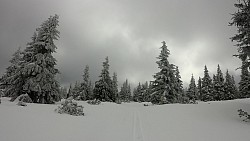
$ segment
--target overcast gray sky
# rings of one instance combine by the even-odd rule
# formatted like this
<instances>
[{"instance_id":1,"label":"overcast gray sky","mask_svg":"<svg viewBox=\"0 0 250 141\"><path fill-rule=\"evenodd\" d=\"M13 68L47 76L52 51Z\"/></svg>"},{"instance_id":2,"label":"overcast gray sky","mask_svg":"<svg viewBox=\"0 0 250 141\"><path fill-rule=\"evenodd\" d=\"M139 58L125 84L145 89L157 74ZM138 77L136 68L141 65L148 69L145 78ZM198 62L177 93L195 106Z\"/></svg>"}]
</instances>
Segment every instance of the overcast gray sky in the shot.
<instances>
[{"instance_id":1,"label":"overcast gray sky","mask_svg":"<svg viewBox=\"0 0 250 141\"><path fill-rule=\"evenodd\" d=\"M189 83L192 72L197 82L199 76L203 77L204 64L206 64L209 70L211 78L219 63L225 75L226 68L236 77L240 75L240 70L234 70L241 65L240 61L231 55L238 53L229 38L236 33L236 28L227 26L232 17L230 14L237 10L233 5L237 0L59 0L0 0L0 76L5 72L5 68L10 65L9 61L12 55L20 45L24 49L28 41L29 43L36 28L51 15L57 14L60 16L59 23L60 38L56 43L58 48L55 56L57 60L57 67L61 73L58 78L62 85L68 86L71 83L81 80L81 76L84 68L87 63L90 67L90 73L92 81L96 81L101 71L103 62L106 56L109 56L110 62L110 73L117 72L118 76L118 80L120 84L127 78L132 85L141 82L153 80L152 75L159 71L156 62L156 58L160 52L161 42L165 40L171 53L169 61L179 67L185 86Z\"/></svg>"}]
</instances>

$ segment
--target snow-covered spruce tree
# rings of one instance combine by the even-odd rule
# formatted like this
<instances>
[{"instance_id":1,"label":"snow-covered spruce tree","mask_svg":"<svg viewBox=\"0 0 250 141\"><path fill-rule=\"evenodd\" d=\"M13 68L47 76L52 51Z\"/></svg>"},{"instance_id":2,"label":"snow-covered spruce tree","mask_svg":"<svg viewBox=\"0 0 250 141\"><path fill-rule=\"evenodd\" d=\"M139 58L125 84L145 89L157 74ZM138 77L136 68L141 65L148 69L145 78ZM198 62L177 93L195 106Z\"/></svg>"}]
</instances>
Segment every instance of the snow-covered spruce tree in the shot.
<instances>
[{"instance_id":1,"label":"snow-covered spruce tree","mask_svg":"<svg viewBox=\"0 0 250 141\"><path fill-rule=\"evenodd\" d=\"M100 78L97 82L96 80L94 91L94 96L95 98L100 100L101 101L110 101L115 102L115 97L113 97L112 90L112 82L111 78L109 74L109 61L107 56L105 59L105 62L103 62L103 68L100 76L99 76Z\"/></svg>"},{"instance_id":2,"label":"snow-covered spruce tree","mask_svg":"<svg viewBox=\"0 0 250 141\"><path fill-rule=\"evenodd\" d=\"M241 59L243 63L242 67L250 69L250 31L249 33L250 27L249 21L250 19L250 0L238 0L238 3L233 5L239 10L233 14L232 15L232 22L228 25L232 26L236 26L238 30L237 29L237 34L234 35L231 39L232 41L236 41L237 42L236 46L238 47L238 55L234 55Z\"/></svg>"},{"instance_id":3,"label":"snow-covered spruce tree","mask_svg":"<svg viewBox=\"0 0 250 141\"><path fill-rule=\"evenodd\" d=\"M119 96L120 94L120 98L121 102L130 102L131 98L131 94L130 83L129 85L127 78L126 80L123 84L121 88L120 92Z\"/></svg>"},{"instance_id":4,"label":"snow-covered spruce tree","mask_svg":"<svg viewBox=\"0 0 250 141\"><path fill-rule=\"evenodd\" d=\"M133 94L133 100L136 102L143 102L144 101L143 98L143 92L141 84L139 83L137 87L134 89Z\"/></svg>"},{"instance_id":5,"label":"snow-covered spruce tree","mask_svg":"<svg viewBox=\"0 0 250 141\"><path fill-rule=\"evenodd\" d=\"M187 103L185 102L186 100L186 95L184 93L183 87L183 83L181 79L181 77L178 66L177 65L175 69L174 73L175 71L176 85L175 84L176 88L175 88L178 95L178 102L181 103Z\"/></svg>"},{"instance_id":6,"label":"snow-covered spruce tree","mask_svg":"<svg viewBox=\"0 0 250 141\"><path fill-rule=\"evenodd\" d=\"M73 88L71 83L68 91L67 96L66 98L73 97Z\"/></svg>"},{"instance_id":7,"label":"snow-covered spruce tree","mask_svg":"<svg viewBox=\"0 0 250 141\"><path fill-rule=\"evenodd\" d=\"M182 104L187 104L195 102L196 101L190 101L189 97L187 95L188 89L186 86L183 90L183 95L181 100L183 100L179 102Z\"/></svg>"},{"instance_id":8,"label":"snow-covered spruce tree","mask_svg":"<svg viewBox=\"0 0 250 141\"><path fill-rule=\"evenodd\" d=\"M202 95L201 100L204 101L212 101L213 99L213 93L212 93L213 91L212 80L210 76L209 75L208 70L205 64L204 75L204 77L202 79L202 86L201 91Z\"/></svg>"},{"instance_id":9,"label":"snow-covered spruce tree","mask_svg":"<svg viewBox=\"0 0 250 141\"><path fill-rule=\"evenodd\" d=\"M31 98L33 102L38 103L53 103L59 96L59 84L55 78L56 74L60 72L55 68L56 63L56 59L52 55L55 51L57 47L55 46L54 41L59 39L59 31L56 29L58 25L58 15L49 17L44 23L43 21L42 25L38 28L37 28L35 33L32 38L32 42L28 43L26 48L23 53L23 61L19 70L15 75L12 80L12 84L16 86L22 86L23 90L22 89L23 93L27 93Z\"/></svg>"},{"instance_id":10,"label":"snow-covered spruce tree","mask_svg":"<svg viewBox=\"0 0 250 141\"><path fill-rule=\"evenodd\" d=\"M197 97L197 90L194 77L193 78L193 73L192 75L189 86L187 92L187 94L186 94L189 99L190 103L196 103Z\"/></svg>"},{"instance_id":11,"label":"snow-covered spruce tree","mask_svg":"<svg viewBox=\"0 0 250 141\"><path fill-rule=\"evenodd\" d=\"M91 85L89 71L89 67L87 64L84 70L83 77L83 82L81 84L81 94L82 94L80 99L83 100L91 100L93 96L91 94Z\"/></svg>"},{"instance_id":12,"label":"snow-covered spruce tree","mask_svg":"<svg viewBox=\"0 0 250 141\"><path fill-rule=\"evenodd\" d=\"M150 100L150 89L148 83L149 82L145 82L144 84L139 83L137 87L135 89L134 87L133 96L133 101L138 102L149 102Z\"/></svg>"},{"instance_id":13,"label":"snow-covered spruce tree","mask_svg":"<svg viewBox=\"0 0 250 141\"><path fill-rule=\"evenodd\" d=\"M78 105L77 102L74 102L72 97L70 98L69 98L62 102L60 106L59 105L57 109L55 109L55 112L62 114L65 114L63 113L75 116L84 116L83 109L84 107L82 105Z\"/></svg>"},{"instance_id":14,"label":"snow-covered spruce tree","mask_svg":"<svg viewBox=\"0 0 250 141\"><path fill-rule=\"evenodd\" d=\"M151 92L152 86L152 85L150 82L149 85L147 81L143 84L142 84L141 88L142 87L141 91L142 91L143 98L143 102L150 102L151 100L151 96L152 90Z\"/></svg>"},{"instance_id":15,"label":"snow-covered spruce tree","mask_svg":"<svg viewBox=\"0 0 250 141\"><path fill-rule=\"evenodd\" d=\"M138 87L139 94L138 97L138 102L144 102L144 91L143 84L139 84Z\"/></svg>"},{"instance_id":16,"label":"snow-covered spruce tree","mask_svg":"<svg viewBox=\"0 0 250 141\"><path fill-rule=\"evenodd\" d=\"M200 77L199 76L197 87L197 95L199 100L203 99L202 98L202 81Z\"/></svg>"},{"instance_id":17,"label":"snow-covered spruce tree","mask_svg":"<svg viewBox=\"0 0 250 141\"><path fill-rule=\"evenodd\" d=\"M159 56L156 58L160 59L156 62L158 65L159 70L160 68L160 72L159 72L154 75L155 81L154 79L151 97L151 102L154 104L161 104L174 103L178 102L178 94L176 90L176 78L174 72L174 65L169 63L168 58L170 54L170 52L167 48L165 41L162 41L163 45L161 48L161 52Z\"/></svg>"},{"instance_id":18,"label":"snow-covered spruce tree","mask_svg":"<svg viewBox=\"0 0 250 141\"><path fill-rule=\"evenodd\" d=\"M217 84L217 78L215 74L213 74L212 85L212 89L213 87L212 91L213 95L212 94L213 98L214 100L215 98L216 94L215 96L216 91L215 88L215 84Z\"/></svg>"},{"instance_id":19,"label":"snow-covered spruce tree","mask_svg":"<svg viewBox=\"0 0 250 141\"><path fill-rule=\"evenodd\" d=\"M217 70L217 74L216 74L214 79L213 80L213 94L214 98L213 99L218 101L223 100L223 96L225 92L224 81L223 73L222 72L219 65L218 64Z\"/></svg>"},{"instance_id":20,"label":"snow-covered spruce tree","mask_svg":"<svg viewBox=\"0 0 250 141\"><path fill-rule=\"evenodd\" d=\"M149 102L150 100L150 88L147 81L142 85L143 101L144 102Z\"/></svg>"},{"instance_id":21,"label":"snow-covered spruce tree","mask_svg":"<svg viewBox=\"0 0 250 141\"><path fill-rule=\"evenodd\" d=\"M89 95L88 95L90 100L93 100L94 99L94 95L93 90L94 89L91 81L89 83L88 89L89 87Z\"/></svg>"},{"instance_id":22,"label":"snow-covered spruce tree","mask_svg":"<svg viewBox=\"0 0 250 141\"><path fill-rule=\"evenodd\" d=\"M232 41L236 41L237 42L236 46L238 47L238 51L239 55L234 55L238 57L242 60L242 64L241 69L242 69L241 73L241 79L239 85L239 93L243 98L245 97L249 97L250 93L249 89L250 89L249 71L250 69L250 31L249 33L250 27L249 21L250 17L250 0L239 0L237 4L234 4L234 6L239 10L233 14L232 15L232 22L228 25L233 26L233 25L236 26L238 28L237 33L231 39Z\"/></svg>"},{"instance_id":23,"label":"snow-covered spruce tree","mask_svg":"<svg viewBox=\"0 0 250 141\"><path fill-rule=\"evenodd\" d=\"M112 78L112 93L114 98L115 96L115 99L116 103L120 103L120 98L118 88L118 84L117 73L114 72Z\"/></svg>"},{"instance_id":24,"label":"snow-covered spruce tree","mask_svg":"<svg viewBox=\"0 0 250 141\"><path fill-rule=\"evenodd\" d=\"M231 75L232 82L233 88L234 93L235 91L235 99L240 98L239 91L238 92L238 87L236 85L235 80L233 75Z\"/></svg>"},{"instance_id":25,"label":"snow-covered spruce tree","mask_svg":"<svg viewBox=\"0 0 250 141\"><path fill-rule=\"evenodd\" d=\"M67 88L65 87L60 87L59 91L61 98L66 99L67 97Z\"/></svg>"},{"instance_id":26,"label":"snow-covered spruce tree","mask_svg":"<svg viewBox=\"0 0 250 141\"><path fill-rule=\"evenodd\" d=\"M233 83L233 80L231 76L228 71L227 69L226 73L224 87L225 85L225 92L222 98L224 100L228 100L235 99L236 97L237 91L236 93L235 87Z\"/></svg>"},{"instance_id":27,"label":"snow-covered spruce tree","mask_svg":"<svg viewBox=\"0 0 250 141\"><path fill-rule=\"evenodd\" d=\"M17 51L12 55L13 57L10 61L11 65L10 66L6 68L6 72L4 74L0 79L0 89L3 89L3 92L5 96L12 97L16 98L18 94L22 92L22 86L17 87L17 85L13 85L12 82L13 79L12 78L18 71L20 68L22 57L23 56L21 51L20 46Z\"/></svg>"},{"instance_id":28,"label":"snow-covered spruce tree","mask_svg":"<svg viewBox=\"0 0 250 141\"><path fill-rule=\"evenodd\" d=\"M85 94L82 90L81 83L76 81L75 84L75 85L72 91L73 99L78 100L86 100L86 98Z\"/></svg>"},{"instance_id":29,"label":"snow-covered spruce tree","mask_svg":"<svg viewBox=\"0 0 250 141\"><path fill-rule=\"evenodd\" d=\"M127 100L128 102L132 101L132 95L131 88L130 84L128 84L126 92L127 93L126 96L128 98L125 98L129 100Z\"/></svg>"},{"instance_id":30,"label":"snow-covered spruce tree","mask_svg":"<svg viewBox=\"0 0 250 141\"><path fill-rule=\"evenodd\" d=\"M245 67L241 67L241 78L239 84L239 92L242 98L250 98L250 74L248 70L249 69ZM246 63L244 62L241 64L243 65Z\"/></svg>"},{"instance_id":31,"label":"snow-covered spruce tree","mask_svg":"<svg viewBox=\"0 0 250 141\"><path fill-rule=\"evenodd\" d=\"M138 93L138 88L140 84L140 82L138 86L134 88L133 92L133 96L131 97L133 97L133 101L136 102L138 102L139 92Z\"/></svg>"}]
</instances>

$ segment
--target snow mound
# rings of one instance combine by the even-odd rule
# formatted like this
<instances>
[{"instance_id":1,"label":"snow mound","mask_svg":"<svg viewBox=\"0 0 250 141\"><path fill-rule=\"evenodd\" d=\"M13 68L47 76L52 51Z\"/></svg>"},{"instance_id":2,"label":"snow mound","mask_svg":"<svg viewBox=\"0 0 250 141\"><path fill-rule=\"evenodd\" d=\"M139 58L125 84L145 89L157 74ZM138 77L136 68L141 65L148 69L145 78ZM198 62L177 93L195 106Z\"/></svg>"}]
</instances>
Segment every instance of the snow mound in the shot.
<instances>
[{"instance_id":1,"label":"snow mound","mask_svg":"<svg viewBox=\"0 0 250 141\"><path fill-rule=\"evenodd\" d=\"M23 94L19 96L13 101L16 103L21 102L19 101L23 102L28 103L33 103L32 99L30 98L28 94Z\"/></svg>"}]
</instances>

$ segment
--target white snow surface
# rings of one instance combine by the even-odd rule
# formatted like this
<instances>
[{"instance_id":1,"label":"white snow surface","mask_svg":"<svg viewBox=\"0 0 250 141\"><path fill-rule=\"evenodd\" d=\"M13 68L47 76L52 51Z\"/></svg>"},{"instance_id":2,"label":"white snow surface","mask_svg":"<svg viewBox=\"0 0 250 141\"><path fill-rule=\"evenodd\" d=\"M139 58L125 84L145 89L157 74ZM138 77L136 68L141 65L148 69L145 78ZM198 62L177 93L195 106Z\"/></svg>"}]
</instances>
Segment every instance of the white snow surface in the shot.
<instances>
[{"instance_id":1,"label":"white snow surface","mask_svg":"<svg viewBox=\"0 0 250 141\"><path fill-rule=\"evenodd\" d=\"M250 122L244 122L238 115L237 110L241 108L250 114L250 99L245 99L220 102L201 102L198 104L183 104L155 105L143 106L143 103L126 103L118 104L105 102L98 105L90 105L82 101L78 101L78 104L83 105L85 116L73 116L65 114L59 114L53 111L60 105L30 104L29 102L26 107L17 106L15 102L8 102L9 98L2 97L2 104L0 104L0 141L250 141Z\"/></svg>"}]
</instances>

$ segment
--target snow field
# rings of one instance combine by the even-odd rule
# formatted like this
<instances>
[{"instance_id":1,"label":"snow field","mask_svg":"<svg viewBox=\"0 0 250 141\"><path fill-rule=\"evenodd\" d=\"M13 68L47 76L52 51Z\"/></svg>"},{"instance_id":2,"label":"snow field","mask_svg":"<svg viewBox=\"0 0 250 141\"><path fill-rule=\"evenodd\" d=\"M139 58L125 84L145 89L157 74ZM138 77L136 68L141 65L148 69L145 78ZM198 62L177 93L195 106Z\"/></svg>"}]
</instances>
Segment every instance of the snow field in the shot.
<instances>
[{"instance_id":1,"label":"snow field","mask_svg":"<svg viewBox=\"0 0 250 141\"><path fill-rule=\"evenodd\" d=\"M174 104L157 106L145 106L141 103L125 103L121 104L109 103L106 102L99 105L90 105L85 102L78 101L78 104L83 105L85 116L73 116L65 114L58 114L54 112L58 105L30 104L26 107L22 107L18 106L14 103L9 102L7 98L2 98L2 104L0 104L0 141L34 141L32 140L40 141L103 141L185 141L233 141L237 140L244 141L249 141L250 137L250 123L243 122L238 116L237 110L241 108L250 113L250 99L237 100L221 102L213 102L194 104L188 104L184 105L180 104Z\"/></svg>"}]
</instances>

